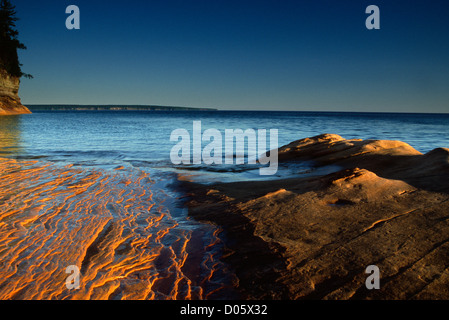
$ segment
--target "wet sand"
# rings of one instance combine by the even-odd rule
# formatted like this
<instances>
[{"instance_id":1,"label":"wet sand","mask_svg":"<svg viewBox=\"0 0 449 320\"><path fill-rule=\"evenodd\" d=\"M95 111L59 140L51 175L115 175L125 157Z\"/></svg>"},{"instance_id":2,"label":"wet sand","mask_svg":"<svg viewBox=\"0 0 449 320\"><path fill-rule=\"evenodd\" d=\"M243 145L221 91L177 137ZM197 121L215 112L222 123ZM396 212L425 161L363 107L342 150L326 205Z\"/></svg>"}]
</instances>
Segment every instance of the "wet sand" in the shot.
<instances>
[{"instance_id":1,"label":"wet sand","mask_svg":"<svg viewBox=\"0 0 449 320\"><path fill-rule=\"evenodd\" d=\"M326 134L293 142L279 149L280 161L313 162L318 169L331 165L341 168L330 174L282 179L274 181L224 183L205 186L184 181L184 188L190 193L189 214L199 220L215 223L224 229L227 239L226 244L232 253L225 258L234 268L239 279L240 290L250 299L449 299L449 149L440 148L423 155L407 144L399 141L359 140L347 140L337 135ZM380 290L368 290L364 284L368 276L365 271L370 264L380 268Z\"/></svg>"}]
</instances>

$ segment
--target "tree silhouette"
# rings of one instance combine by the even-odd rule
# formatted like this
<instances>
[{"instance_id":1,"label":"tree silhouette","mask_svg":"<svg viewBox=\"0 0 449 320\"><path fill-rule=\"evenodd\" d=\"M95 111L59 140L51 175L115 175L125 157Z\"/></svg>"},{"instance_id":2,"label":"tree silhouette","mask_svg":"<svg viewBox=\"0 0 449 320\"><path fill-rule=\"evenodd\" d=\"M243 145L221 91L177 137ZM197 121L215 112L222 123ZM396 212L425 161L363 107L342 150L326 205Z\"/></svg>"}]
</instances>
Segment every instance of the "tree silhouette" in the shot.
<instances>
[{"instance_id":1,"label":"tree silhouette","mask_svg":"<svg viewBox=\"0 0 449 320\"><path fill-rule=\"evenodd\" d=\"M2 69L12 76L32 78L31 75L23 73L21 69L22 64L20 64L17 51L19 49L26 49L25 45L18 40L18 33L15 22L19 19L16 16L15 6L8 0L0 0L0 68Z\"/></svg>"}]
</instances>

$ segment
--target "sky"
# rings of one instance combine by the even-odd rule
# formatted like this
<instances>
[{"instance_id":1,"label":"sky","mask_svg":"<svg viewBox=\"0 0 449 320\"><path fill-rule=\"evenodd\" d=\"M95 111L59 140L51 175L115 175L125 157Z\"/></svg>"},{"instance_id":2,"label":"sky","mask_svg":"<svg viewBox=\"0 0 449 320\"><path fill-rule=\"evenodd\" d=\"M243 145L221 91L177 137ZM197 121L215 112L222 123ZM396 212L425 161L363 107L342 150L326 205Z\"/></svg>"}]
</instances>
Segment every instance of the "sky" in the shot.
<instances>
[{"instance_id":1,"label":"sky","mask_svg":"<svg viewBox=\"0 0 449 320\"><path fill-rule=\"evenodd\" d=\"M34 79L22 79L20 93L22 104L125 104L209 107L227 110L360 111L365 112L449 112L449 0L384 1L376 0L303 0L292 1L286 0L130 0L126 1L104 0L11 0L17 9L19 38L29 49L19 51L23 72L33 74ZM368 30L364 24L369 15L365 11L368 5L377 5L380 10L380 30ZM66 8L76 4L80 10L80 30L66 29Z\"/></svg>"}]
</instances>

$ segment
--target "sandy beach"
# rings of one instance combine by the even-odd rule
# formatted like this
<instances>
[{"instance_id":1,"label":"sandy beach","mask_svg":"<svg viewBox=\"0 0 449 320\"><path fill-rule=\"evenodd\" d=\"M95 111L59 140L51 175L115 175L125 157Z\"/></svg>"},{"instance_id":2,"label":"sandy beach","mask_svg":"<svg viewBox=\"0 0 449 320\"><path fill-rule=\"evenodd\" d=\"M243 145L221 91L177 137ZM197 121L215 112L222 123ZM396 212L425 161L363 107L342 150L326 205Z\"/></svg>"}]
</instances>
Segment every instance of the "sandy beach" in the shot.
<instances>
[{"instance_id":1,"label":"sandy beach","mask_svg":"<svg viewBox=\"0 0 449 320\"><path fill-rule=\"evenodd\" d=\"M332 174L280 179L275 181L224 183L206 186L186 182L182 185L190 192L189 214L199 220L212 222L224 228L229 253L225 260L235 268L240 288L249 299L449 299L449 293L449 201L449 149L441 148L422 154L404 142L380 140L347 140L337 135L326 134L296 141L279 149L280 161L312 161L317 169L331 166L339 168ZM365 272L368 265L376 265L380 271L380 290L368 290L364 284L368 276Z\"/></svg>"}]
</instances>

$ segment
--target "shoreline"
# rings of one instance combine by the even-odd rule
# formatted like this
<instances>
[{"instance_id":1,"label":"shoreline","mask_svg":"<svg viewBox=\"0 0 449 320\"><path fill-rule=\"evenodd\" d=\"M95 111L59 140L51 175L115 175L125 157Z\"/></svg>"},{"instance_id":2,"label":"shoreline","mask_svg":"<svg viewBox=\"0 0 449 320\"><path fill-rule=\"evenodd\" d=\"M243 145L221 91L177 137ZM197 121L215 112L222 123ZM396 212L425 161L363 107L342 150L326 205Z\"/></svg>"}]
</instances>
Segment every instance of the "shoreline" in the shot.
<instances>
[{"instance_id":1,"label":"shoreline","mask_svg":"<svg viewBox=\"0 0 449 320\"><path fill-rule=\"evenodd\" d=\"M206 186L188 182L182 184L190 196L189 215L198 220L217 224L225 230L228 239L225 243L231 252L224 260L233 266L240 281L240 289L250 299L333 299L337 300L358 299L449 299L449 217L449 149L441 148L422 154L404 142L381 140L347 140L335 135L325 134L296 141L279 149L279 161L313 161L318 168L331 164L342 166L342 171L315 177L289 178L272 181L222 183ZM378 266L381 274L379 290L368 290L365 285L366 269L370 265Z\"/></svg>"},{"instance_id":2,"label":"shoreline","mask_svg":"<svg viewBox=\"0 0 449 320\"><path fill-rule=\"evenodd\" d=\"M28 109L32 111L41 112L68 111L216 111L218 110L213 108L199 107L190 107L172 106L150 105L115 105L107 104L103 105L99 104L89 104L85 105L71 104L27 104Z\"/></svg>"}]
</instances>

